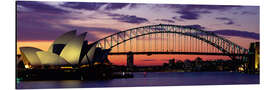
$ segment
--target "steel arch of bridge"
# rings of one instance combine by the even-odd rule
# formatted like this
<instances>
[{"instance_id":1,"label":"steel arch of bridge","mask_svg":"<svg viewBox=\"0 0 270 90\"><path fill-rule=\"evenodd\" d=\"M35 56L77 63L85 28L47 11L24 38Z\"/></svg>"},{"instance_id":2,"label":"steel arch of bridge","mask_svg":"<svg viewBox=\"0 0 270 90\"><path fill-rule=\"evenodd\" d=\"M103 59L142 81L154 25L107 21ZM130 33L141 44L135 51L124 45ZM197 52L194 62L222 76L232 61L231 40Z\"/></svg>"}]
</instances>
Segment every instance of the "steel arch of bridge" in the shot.
<instances>
[{"instance_id":1,"label":"steel arch of bridge","mask_svg":"<svg viewBox=\"0 0 270 90\"><path fill-rule=\"evenodd\" d=\"M163 33L168 33L179 34L195 38L215 47L216 48L221 51L228 56L232 57L230 58L235 58L234 54L248 54L248 49L246 49L230 41L211 32L189 27L178 25L163 24L160 24L156 25L152 25L139 27L130 29L123 31L118 32L96 41L98 46L99 47L103 49L111 49L121 44L138 37L152 34Z\"/></svg>"}]
</instances>

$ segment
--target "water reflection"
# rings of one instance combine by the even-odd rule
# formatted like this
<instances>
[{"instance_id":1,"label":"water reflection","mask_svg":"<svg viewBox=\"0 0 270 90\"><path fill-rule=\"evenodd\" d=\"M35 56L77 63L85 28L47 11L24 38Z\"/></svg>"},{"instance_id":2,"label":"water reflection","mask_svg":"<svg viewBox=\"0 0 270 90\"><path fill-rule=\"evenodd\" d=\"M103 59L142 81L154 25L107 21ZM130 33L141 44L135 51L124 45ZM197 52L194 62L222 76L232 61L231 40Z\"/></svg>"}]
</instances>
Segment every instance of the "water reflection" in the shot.
<instances>
[{"instance_id":1,"label":"water reflection","mask_svg":"<svg viewBox=\"0 0 270 90\"><path fill-rule=\"evenodd\" d=\"M259 82L259 75L253 75L240 73L232 72L147 72L147 75L145 76L144 72L136 72L138 73L134 73L134 78L130 78L124 79L126 78L101 81L86 81L74 80L52 81L21 81L17 84L17 88L81 88L102 87L122 87L141 86L169 86L190 85L213 85L234 84L258 84Z\"/></svg>"}]
</instances>

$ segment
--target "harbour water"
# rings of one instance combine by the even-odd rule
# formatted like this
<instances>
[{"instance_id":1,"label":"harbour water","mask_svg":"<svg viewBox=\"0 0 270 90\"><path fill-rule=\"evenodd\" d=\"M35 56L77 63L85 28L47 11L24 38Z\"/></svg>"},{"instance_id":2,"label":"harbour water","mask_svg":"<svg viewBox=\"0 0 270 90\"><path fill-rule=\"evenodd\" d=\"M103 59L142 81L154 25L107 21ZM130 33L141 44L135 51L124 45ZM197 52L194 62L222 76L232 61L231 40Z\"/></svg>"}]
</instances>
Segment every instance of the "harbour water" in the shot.
<instances>
[{"instance_id":1,"label":"harbour water","mask_svg":"<svg viewBox=\"0 0 270 90\"><path fill-rule=\"evenodd\" d=\"M134 78L123 78L108 80L92 81L70 80L48 81L17 81L16 84L18 89L27 89L48 88L91 88L96 87L100 88L105 87L125 87L146 86L173 86L194 85L221 85L242 84L259 84L259 75L249 74L234 72L147 72L146 74L143 72L136 72L132 74L134 74Z\"/></svg>"}]
</instances>

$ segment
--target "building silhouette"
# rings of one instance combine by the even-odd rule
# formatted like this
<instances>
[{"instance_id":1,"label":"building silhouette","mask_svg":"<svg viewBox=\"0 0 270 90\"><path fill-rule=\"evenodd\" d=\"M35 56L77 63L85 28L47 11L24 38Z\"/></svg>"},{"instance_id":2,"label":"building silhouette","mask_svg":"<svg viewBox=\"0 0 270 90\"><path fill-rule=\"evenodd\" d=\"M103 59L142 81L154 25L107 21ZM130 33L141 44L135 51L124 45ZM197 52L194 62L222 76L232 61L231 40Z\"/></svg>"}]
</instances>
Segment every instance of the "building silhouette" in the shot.
<instances>
[{"instance_id":1,"label":"building silhouette","mask_svg":"<svg viewBox=\"0 0 270 90\"><path fill-rule=\"evenodd\" d=\"M259 66L260 60L260 43L258 42L253 42L255 43L251 43L250 45L249 52L250 50L249 54L248 59L247 65L248 63L248 69L247 67L248 70L246 71L251 72L259 72L260 70L260 64Z\"/></svg>"}]
</instances>

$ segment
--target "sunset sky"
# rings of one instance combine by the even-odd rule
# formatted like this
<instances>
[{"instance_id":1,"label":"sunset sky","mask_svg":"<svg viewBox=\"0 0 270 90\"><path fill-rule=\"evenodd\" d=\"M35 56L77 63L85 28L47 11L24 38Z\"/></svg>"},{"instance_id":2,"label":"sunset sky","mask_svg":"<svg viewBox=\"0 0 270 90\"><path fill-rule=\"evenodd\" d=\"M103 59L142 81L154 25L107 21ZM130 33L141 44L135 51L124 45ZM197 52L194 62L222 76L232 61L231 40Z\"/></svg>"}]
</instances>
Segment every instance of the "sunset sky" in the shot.
<instances>
[{"instance_id":1,"label":"sunset sky","mask_svg":"<svg viewBox=\"0 0 270 90\"><path fill-rule=\"evenodd\" d=\"M126 30L132 28L149 25L160 24L168 24L192 26L208 31L211 31L245 48L249 47L250 42L259 41L259 36L260 32L259 27L259 6L238 6L206 5L194 5L172 4L161 4L115 3L104 3L82 2L53 2L21 1L17 1L17 16L16 20L17 26L17 53L20 54L19 47L28 46L39 48L47 52L50 44L60 35L68 31L76 29L78 33L87 32L86 40L92 42L117 32ZM167 56L155 55L149 56L145 55L139 56L135 56L135 65L160 65L169 59L173 58L183 60L188 59L192 60L196 58L196 54L192 56L188 55L165 55ZM109 56L110 60L113 64L124 65L126 64L126 56ZM228 57L205 56L201 56L204 60L209 59L228 59Z\"/></svg>"}]
</instances>

